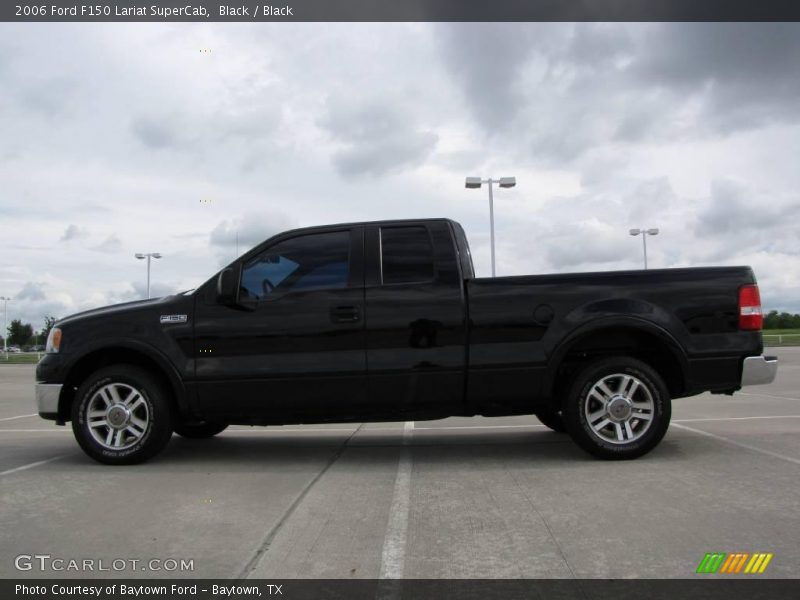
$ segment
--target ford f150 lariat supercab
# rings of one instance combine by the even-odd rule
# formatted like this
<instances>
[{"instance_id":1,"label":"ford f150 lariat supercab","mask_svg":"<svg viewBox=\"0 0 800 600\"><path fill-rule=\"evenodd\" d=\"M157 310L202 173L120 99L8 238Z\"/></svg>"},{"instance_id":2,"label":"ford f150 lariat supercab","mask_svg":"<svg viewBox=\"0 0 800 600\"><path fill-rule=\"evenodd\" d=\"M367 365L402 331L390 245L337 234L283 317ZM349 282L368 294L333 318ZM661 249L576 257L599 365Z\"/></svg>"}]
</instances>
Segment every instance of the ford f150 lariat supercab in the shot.
<instances>
[{"instance_id":1,"label":"ford f150 lariat supercab","mask_svg":"<svg viewBox=\"0 0 800 600\"><path fill-rule=\"evenodd\" d=\"M294 230L273 237L241 256L193 292L85 311L60 320L50 333L46 354L36 369L38 414L63 425L70 420L78 443L89 456L111 465L141 462L163 449L173 432L192 438L212 437L230 424L265 425L441 419L450 416L534 414L553 431L568 432L578 445L599 458L634 458L654 449L669 427L672 399L706 392L731 394L744 385L770 383L776 375L777 358L762 356L760 293L750 267L693 268L476 278L463 227L447 218L343 224Z\"/></svg>"}]
</instances>

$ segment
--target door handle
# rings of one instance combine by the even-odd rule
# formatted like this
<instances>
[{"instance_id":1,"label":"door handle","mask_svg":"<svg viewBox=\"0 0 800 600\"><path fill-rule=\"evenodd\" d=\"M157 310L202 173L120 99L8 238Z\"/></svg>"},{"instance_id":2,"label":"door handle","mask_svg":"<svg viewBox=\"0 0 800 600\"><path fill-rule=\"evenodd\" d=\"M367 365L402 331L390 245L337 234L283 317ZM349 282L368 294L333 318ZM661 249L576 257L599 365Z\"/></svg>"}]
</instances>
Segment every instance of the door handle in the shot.
<instances>
[{"instance_id":1,"label":"door handle","mask_svg":"<svg viewBox=\"0 0 800 600\"><path fill-rule=\"evenodd\" d=\"M331 307L330 312L331 320L335 323L349 323L358 322L360 319L360 312L357 306L337 306Z\"/></svg>"}]
</instances>

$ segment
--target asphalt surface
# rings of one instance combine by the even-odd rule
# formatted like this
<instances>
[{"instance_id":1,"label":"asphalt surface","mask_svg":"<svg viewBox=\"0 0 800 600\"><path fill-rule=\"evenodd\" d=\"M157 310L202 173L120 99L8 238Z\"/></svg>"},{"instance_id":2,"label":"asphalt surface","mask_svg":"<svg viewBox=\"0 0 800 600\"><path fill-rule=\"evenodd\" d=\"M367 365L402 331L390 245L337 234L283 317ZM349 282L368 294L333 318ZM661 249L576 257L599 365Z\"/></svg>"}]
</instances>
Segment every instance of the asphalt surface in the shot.
<instances>
[{"instance_id":1,"label":"asphalt surface","mask_svg":"<svg viewBox=\"0 0 800 600\"><path fill-rule=\"evenodd\" d=\"M232 428L212 440L192 441L175 436L164 453L144 465L107 468L82 454L69 429L34 416L33 365L0 365L0 577L263 577L550 578L709 577L694 572L707 552L770 552L775 555L762 577L799 577L800 568L800 348L771 349L782 359L777 381L771 385L748 388L732 397L706 395L673 401L673 425L657 450L633 462L601 462L583 453L568 438L542 427L534 417L451 419L416 423ZM38 569L18 571L13 564L18 555L48 555L69 570L69 560L94 560L94 571ZM168 559L193 560L193 570L173 571ZM142 569L149 559L160 559L162 571Z\"/></svg>"}]
</instances>

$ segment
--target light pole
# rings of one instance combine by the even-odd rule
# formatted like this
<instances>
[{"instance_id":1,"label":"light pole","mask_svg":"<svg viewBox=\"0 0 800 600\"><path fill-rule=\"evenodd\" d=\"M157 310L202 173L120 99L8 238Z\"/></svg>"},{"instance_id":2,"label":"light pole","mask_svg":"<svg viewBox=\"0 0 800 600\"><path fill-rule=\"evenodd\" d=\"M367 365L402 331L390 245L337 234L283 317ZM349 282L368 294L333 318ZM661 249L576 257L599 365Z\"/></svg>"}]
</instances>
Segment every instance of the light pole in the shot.
<instances>
[{"instance_id":1,"label":"light pole","mask_svg":"<svg viewBox=\"0 0 800 600\"><path fill-rule=\"evenodd\" d=\"M483 180L479 177L467 177L465 187L471 189L479 189L483 183L488 183L490 216L491 257L491 263L492 277L496 277L495 256L495 237L494 224L493 201L493 184L497 184L503 188L510 188L516 186L516 181L515 177L502 177L498 180L490 178Z\"/></svg>"},{"instance_id":2,"label":"light pole","mask_svg":"<svg viewBox=\"0 0 800 600\"><path fill-rule=\"evenodd\" d=\"M4 296L0 296L0 300L2 300L4 304L4 328L3 330L4 352L8 361L7 340L8 335L7 318L7 302L12 299Z\"/></svg>"},{"instance_id":3,"label":"light pole","mask_svg":"<svg viewBox=\"0 0 800 600\"><path fill-rule=\"evenodd\" d=\"M642 235L643 244L644 262L644 269L648 269L647 254L647 247L646 240L648 235L654 236L659 234L659 228L652 228L648 229L638 228L639 229L634 228L629 230L630 235L633 236Z\"/></svg>"},{"instance_id":4,"label":"light pole","mask_svg":"<svg viewBox=\"0 0 800 600\"><path fill-rule=\"evenodd\" d=\"M150 266L151 258L159 259L163 256L161 254L156 252L157 253L136 253L135 256L138 259L147 259L147 298L150 299Z\"/></svg>"}]
</instances>

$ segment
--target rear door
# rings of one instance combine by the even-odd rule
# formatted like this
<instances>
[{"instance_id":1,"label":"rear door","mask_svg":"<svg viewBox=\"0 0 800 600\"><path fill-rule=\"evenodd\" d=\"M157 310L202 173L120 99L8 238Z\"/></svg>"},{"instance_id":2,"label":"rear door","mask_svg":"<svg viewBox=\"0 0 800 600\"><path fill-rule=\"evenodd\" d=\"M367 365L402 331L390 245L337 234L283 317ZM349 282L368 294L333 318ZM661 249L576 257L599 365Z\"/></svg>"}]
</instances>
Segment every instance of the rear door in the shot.
<instances>
[{"instance_id":1,"label":"rear door","mask_svg":"<svg viewBox=\"0 0 800 600\"><path fill-rule=\"evenodd\" d=\"M371 405L388 409L448 411L463 402L466 355L466 329L463 287L449 223L445 221L426 221L417 223L402 222L367 226L366 234L367 267L365 296L367 308L367 351L369 400Z\"/></svg>"},{"instance_id":2,"label":"rear door","mask_svg":"<svg viewBox=\"0 0 800 600\"><path fill-rule=\"evenodd\" d=\"M364 312L363 227L346 227L341 229L304 233L281 239L244 260L241 266L240 295L256 301L253 311L216 304L211 293L197 303L195 324L198 397L201 408L209 414L272 417L281 413L314 414L326 417L343 413L366 402L366 369Z\"/></svg>"}]
</instances>

